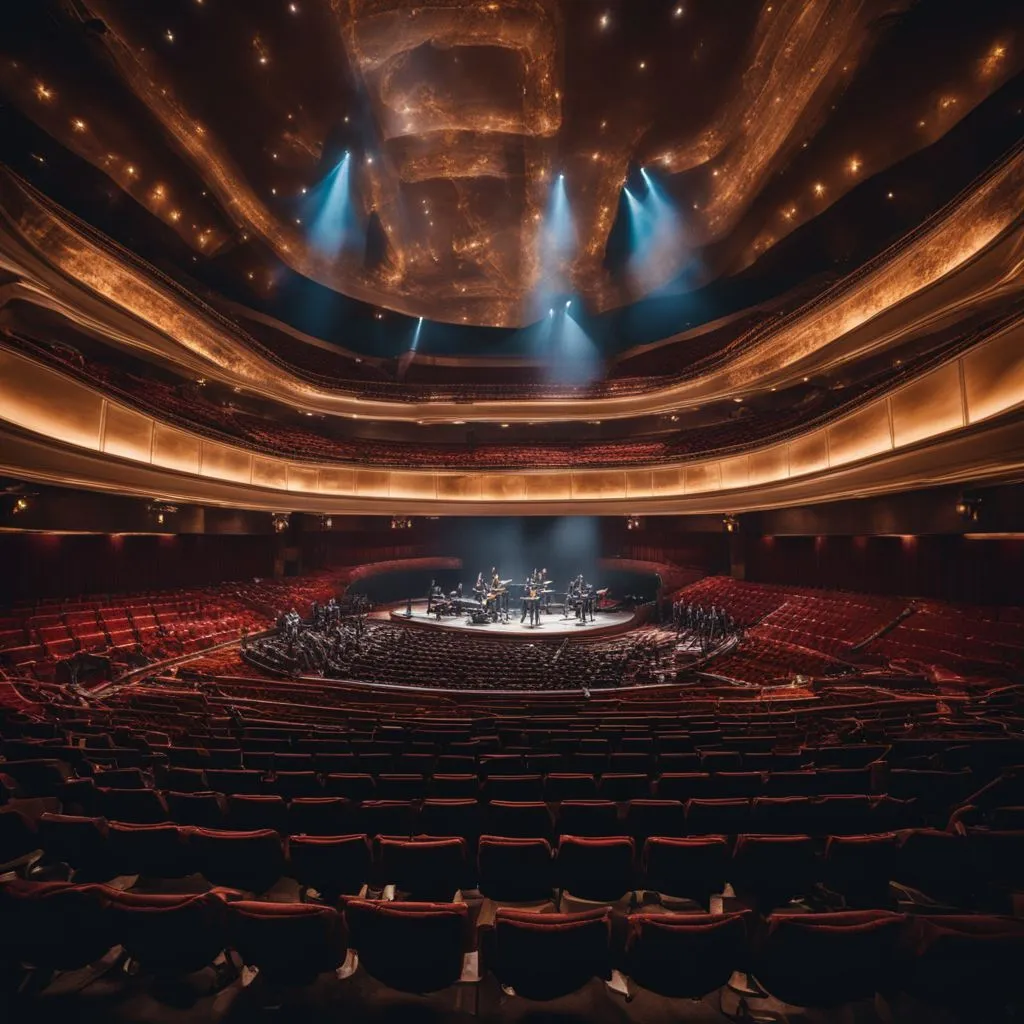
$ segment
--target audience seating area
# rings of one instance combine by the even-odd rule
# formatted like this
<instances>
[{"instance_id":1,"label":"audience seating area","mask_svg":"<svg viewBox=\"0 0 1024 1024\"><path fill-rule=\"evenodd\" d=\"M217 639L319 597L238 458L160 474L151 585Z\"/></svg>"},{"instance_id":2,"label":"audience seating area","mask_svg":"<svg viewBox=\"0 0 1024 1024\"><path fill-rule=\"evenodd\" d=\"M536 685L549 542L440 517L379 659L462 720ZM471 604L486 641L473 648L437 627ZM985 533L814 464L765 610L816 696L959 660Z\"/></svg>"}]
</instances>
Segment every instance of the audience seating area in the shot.
<instances>
[{"instance_id":1,"label":"audience seating area","mask_svg":"<svg viewBox=\"0 0 1024 1024\"><path fill-rule=\"evenodd\" d=\"M201 975L206 1009L324 1005L383 1014L413 997L448 1013L506 1014L518 1005L551 1004L585 1019L661 1012L675 1020L691 998L743 1020L736 1003L773 1013L794 1006L837 1012L884 997L899 1020L1008 1020L1020 998L1005 979L1024 952L1020 894L1024 889L1024 703L1015 689L943 704L930 697L782 698L770 704L692 698L682 691L601 701L554 695L469 699L454 706L442 696L366 696L340 687L339 703L314 709L299 699L247 699L232 692L186 692L151 684L126 687L90 704L70 703L53 687L47 703L32 703L30 683L21 709L0 714L0 839L3 972L28 1007L42 997L87 1018L94 997L105 1019L134 1019L140 990L157 1005L169 998L168 981Z\"/></svg>"},{"instance_id":2,"label":"audience seating area","mask_svg":"<svg viewBox=\"0 0 1024 1024\"><path fill-rule=\"evenodd\" d=\"M879 667L925 674L938 681L964 677L1020 679L1024 660L1024 609L963 608L935 601L919 602L903 599L747 582L713 575L675 592L674 599L685 604L723 609L745 630L740 646L711 661L708 672L758 686L802 674L813 676L831 676Z\"/></svg>"},{"instance_id":3,"label":"audience seating area","mask_svg":"<svg viewBox=\"0 0 1024 1024\"><path fill-rule=\"evenodd\" d=\"M239 637L242 632L262 630L272 625L280 609L295 606L307 615L312 599L324 601L334 592L329 577L310 577L297 581L267 581L226 584L212 588L90 598L76 601L56 601L7 609L0 619L0 665L15 675L27 675L46 682L54 680L57 663L80 652L103 655L116 664L158 661L195 653Z\"/></svg>"}]
</instances>

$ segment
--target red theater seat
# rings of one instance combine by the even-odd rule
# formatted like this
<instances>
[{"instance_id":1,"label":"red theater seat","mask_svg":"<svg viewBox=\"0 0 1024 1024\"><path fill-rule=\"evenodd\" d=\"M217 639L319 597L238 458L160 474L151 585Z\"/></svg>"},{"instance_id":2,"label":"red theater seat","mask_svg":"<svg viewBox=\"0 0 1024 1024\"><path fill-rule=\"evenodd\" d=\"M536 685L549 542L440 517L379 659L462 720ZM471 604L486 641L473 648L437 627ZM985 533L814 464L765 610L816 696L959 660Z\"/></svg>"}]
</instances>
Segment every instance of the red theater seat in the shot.
<instances>
[{"instance_id":1,"label":"red theater seat","mask_svg":"<svg viewBox=\"0 0 1024 1024\"><path fill-rule=\"evenodd\" d=\"M272 830L240 831L218 831L195 828L186 833L189 851L197 870L213 885L230 887L256 893L264 892L273 886L283 872L284 862L280 836Z\"/></svg>"},{"instance_id":2,"label":"red theater seat","mask_svg":"<svg viewBox=\"0 0 1024 1024\"><path fill-rule=\"evenodd\" d=\"M608 838L592 838L562 835L558 845L556 861L556 876L562 892L581 900L616 902L634 887L634 841L628 837Z\"/></svg>"},{"instance_id":3,"label":"red theater seat","mask_svg":"<svg viewBox=\"0 0 1024 1024\"><path fill-rule=\"evenodd\" d=\"M348 927L350 944L358 951L360 964L373 978L396 990L414 993L429 993L449 987L460 979L463 969L463 957L468 938L468 913L465 904L380 902L352 899L345 902L345 920Z\"/></svg>"},{"instance_id":4,"label":"red theater seat","mask_svg":"<svg viewBox=\"0 0 1024 1024\"><path fill-rule=\"evenodd\" d=\"M484 936L484 965L502 985L512 989L517 995L534 1000L549 1000L575 992L595 977L608 980L611 976L611 927L609 911L601 909L575 914L540 914L524 913L508 908L498 908L491 933Z\"/></svg>"},{"instance_id":5,"label":"red theater seat","mask_svg":"<svg viewBox=\"0 0 1024 1024\"><path fill-rule=\"evenodd\" d=\"M809 893L818 876L814 841L808 836L742 835L736 840L730 872L738 897L751 899L758 910L764 913L794 897Z\"/></svg>"},{"instance_id":6,"label":"red theater seat","mask_svg":"<svg viewBox=\"0 0 1024 1024\"><path fill-rule=\"evenodd\" d=\"M545 838L511 838L485 835L480 837L477 857L479 890L487 898L496 902L525 902L551 899L553 884L553 866L551 846Z\"/></svg>"},{"instance_id":7,"label":"red theater seat","mask_svg":"<svg viewBox=\"0 0 1024 1024\"><path fill-rule=\"evenodd\" d=\"M901 914L869 910L814 914L772 913L753 953L751 972L772 996L796 1006L828 1008L871 998L877 993L895 990L905 967L900 956L900 940L905 919Z\"/></svg>"},{"instance_id":8,"label":"red theater seat","mask_svg":"<svg viewBox=\"0 0 1024 1024\"><path fill-rule=\"evenodd\" d=\"M119 874L161 878L180 878L190 874L193 868L189 854L189 849L181 830L175 824L134 824L113 822L108 826L108 843L109 853L115 870Z\"/></svg>"},{"instance_id":9,"label":"red theater seat","mask_svg":"<svg viewBox=\"0 0 1024 1024\"><path fill-rule=\"evenodd\" d=\"M289 840L289 869L291 874L302 886L315 889L327 900L333 901L343 894L356 896L371 879L372 852L369 839L364 835L312 836L292 835Z\"/></svg>"},{"instance_id":10,"label":"red theater seat","mask_svg":"<svg viewBox=\"0 0 1024 1024\"><path fill-rule=\"evenodd\" d=\"M246 964L258 967L261 973L270 983L294 986L311 983L319 974L337 969L346 958L344 931L339 914L331 907L307 904L262 902L245 900L225 903L226 930L231 945Z\"/></svg>"},{"instance_id":11,"label":"red theater seat","mask_svg":"<svg viewBox=\"0 0 1024 1024\"><path fill-rule=\"evenodd\" d=\"M160 975L182 975L198 971L214 962L226 945L225 906L223 901L211 893L192 895L142 894L106 889L105 894L109 902L107 912L111 931L131 959L145 972Z\"/></svg>"},{"instance_id":12,"label":"red theater seat","mask_svg":"<svg viewBox=\"0 0 1024 1024\"><path fill-rule=\"evenodd\" d=\"M897 854L897 837L893 832L855 836L829 836L825 850L824 876L829 887L842 894L851 908L887 907L890 903L889 882L892 877Z\"/></svg>"},{"instance_id":13,"label":"red theater seat","mask_svg":"<svg viewBox=\"0 0 1024 1024\"><path fill-rule=\"evenodd\" d=\"M654 837L647 840L643 852L643 867L644 887L670 897L691 899L706 907L712 894L723 890L729 871L729 849L727 837L709 835L689 838Z\"/></svg>"},{"instance_id":14,"label":"red theater seat","mask_svg":"<svg viewBox=\"0 0 1024 1024\"><path fill-rule=\"evenodd\" d=\"M743 969L746 962L746 923L744 915L666 914L633 914L628 919L624 966L626 973L637 984L664 997L673 998L699 999L724 985L735 970Z\"/></svg>"},{"instance_id":15,"label":"red theater seat","mask_svg":"<svg viewBox=\"0 0 1024 1024\"><path fill-rule=\"evenodd\" d=\"M341 797L326 797L320 796L296 798L291 801L288 808L288 834L295 835L335 836L346 834L351 826L352 818L351 802Z\"/></svg>"},{"instance_id":16,"label":"red theater seat","mask_svg":"<svg viewBox=\"0 0 1024 1024\"><path fill-rule=\"evenodd\" d=\"M412 840L403 840L380 837L376 840L377 871L380 883L395 885L397 899L432 902L450 901L466 878L466 842L460 838L419 838Z\"/></svg>"}]
</instances>

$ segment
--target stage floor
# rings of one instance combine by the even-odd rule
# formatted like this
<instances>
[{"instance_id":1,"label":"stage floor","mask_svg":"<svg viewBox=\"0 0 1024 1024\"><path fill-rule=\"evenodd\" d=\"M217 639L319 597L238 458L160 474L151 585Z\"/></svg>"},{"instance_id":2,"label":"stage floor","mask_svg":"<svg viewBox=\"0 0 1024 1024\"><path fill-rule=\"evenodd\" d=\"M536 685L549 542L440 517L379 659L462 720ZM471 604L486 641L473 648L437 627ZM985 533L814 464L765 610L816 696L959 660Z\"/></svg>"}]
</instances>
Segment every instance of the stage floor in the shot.
<instances>
[{"instance_id":1,"label":"stage floor","mask_svg":"<svg viewBox=\"0 0 1024 1024\"><path fill-rule=\"evenodd\" d=\"M538 640L547 639L562 639L568 636L593 638L603 635L623 632L635 625L636 613L627 611L595 613L594 623L589 621L584 625L576 625L575 619L563 619L560 610L541 615L540 626L531 628L528 620L521 624L519 620L520 611L516 609L510 610L510 621L477 625L468 622L468 616L454 617L444 617L439 621L432 615L426 615L426 601L412 603L412 618L406 616L404 606L390 611L389 617L391 621L419 627L457 631L485 636Z\"/></svg>"}]
</instances>

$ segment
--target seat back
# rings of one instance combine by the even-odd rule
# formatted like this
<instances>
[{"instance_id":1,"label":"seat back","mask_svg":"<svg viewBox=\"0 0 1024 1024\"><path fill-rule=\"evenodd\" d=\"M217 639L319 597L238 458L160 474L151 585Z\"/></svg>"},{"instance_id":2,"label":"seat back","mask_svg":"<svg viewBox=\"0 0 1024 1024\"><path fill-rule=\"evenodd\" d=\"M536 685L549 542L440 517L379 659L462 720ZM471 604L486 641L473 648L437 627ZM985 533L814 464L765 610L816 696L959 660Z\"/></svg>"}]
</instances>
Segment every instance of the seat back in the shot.
<instances>
[{"instance_id":1,"label":"seat back","mask_svg":"<svg viewBox=\"0 0 1024 1024\"><path fill-rule=\"evenodd\" d=\"M512 902L551 899L553 880L552 849L545 838L513 838L485 835L480 837L477 856L479 890L486 897L497 902L506 901Z\"/></svg>"},{"instance_id":2,"label":"seat back","mask_svg":"<svg viewBox=\"0 0 1024 1024\"><path fill-rule=\"evenodd\" d=\"M633 839L627 837L607 838L595 838L567 835L561 835L556 860L556 877L560 888L578 898L599 901L617 901L633 887L634 851Z\"/></svg>"}]
</instances>

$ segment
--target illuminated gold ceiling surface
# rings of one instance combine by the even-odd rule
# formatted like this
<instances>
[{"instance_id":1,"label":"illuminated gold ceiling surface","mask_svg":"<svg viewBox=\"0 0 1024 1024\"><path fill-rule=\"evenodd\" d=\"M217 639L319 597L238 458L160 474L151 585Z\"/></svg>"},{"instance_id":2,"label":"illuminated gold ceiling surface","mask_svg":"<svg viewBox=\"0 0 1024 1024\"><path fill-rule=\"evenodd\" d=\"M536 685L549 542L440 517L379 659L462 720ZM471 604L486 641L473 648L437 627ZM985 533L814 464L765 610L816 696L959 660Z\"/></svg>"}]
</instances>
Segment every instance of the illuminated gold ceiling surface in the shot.
<instances>
[{"instance_id":1,"label":"illuminated gold ceiling surface","mask_svg":"<svg viewBox=\"0 0 1024 1024\"><path fill-rule=\"evenodd\" d=\"M54 6L54 17L81 24L80 50L41 45L0 61L0 95L170 227L203 259L257 239L284 265L348 296L418 316L458 323L511 326L531 321L539 279L538 238L552 182L564 170L578 245L568 270L572 290L595 311L622 306L685 272L691 285L741 272L800 226L822 215L853 188L943 137L1024 66L1020 9L996 3L997 16L971 7L963 38L922 39L896 71L892 53L876 61L894 24L914 6L907 0L248 0L84 0ZM640 165L651 166L682 215L679 238L644 275L614 274L604 259L624 184ZM354 196L363 218L378 217L385 244L383 258L369 266L359 251L329 257L310 245L296 199L316 186L346 147L354 152ZM976 249L988 239L981 223L948 256ZM274 287L270 268L249 272L256 289ZM852 315L838 311L836 326L849 329Z\"/></svg>"}]
</instances>

